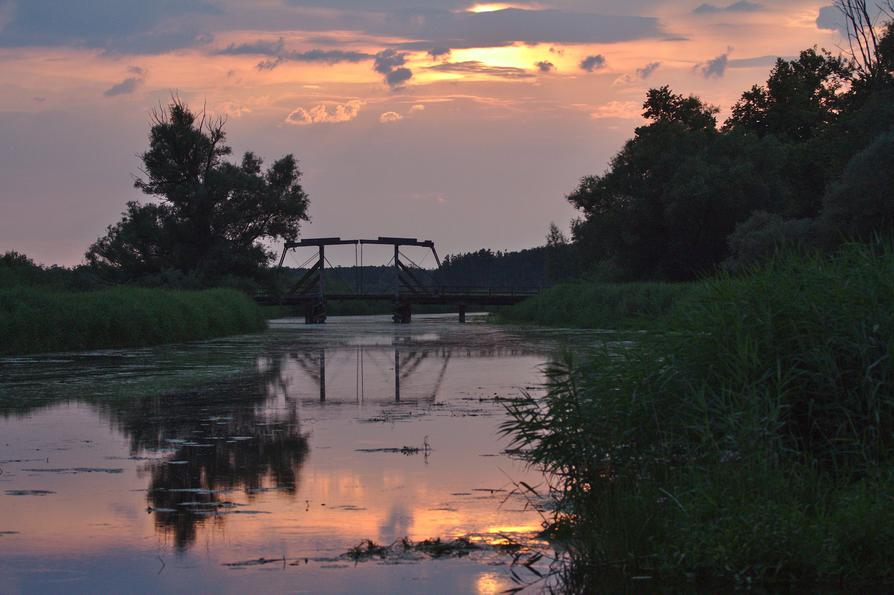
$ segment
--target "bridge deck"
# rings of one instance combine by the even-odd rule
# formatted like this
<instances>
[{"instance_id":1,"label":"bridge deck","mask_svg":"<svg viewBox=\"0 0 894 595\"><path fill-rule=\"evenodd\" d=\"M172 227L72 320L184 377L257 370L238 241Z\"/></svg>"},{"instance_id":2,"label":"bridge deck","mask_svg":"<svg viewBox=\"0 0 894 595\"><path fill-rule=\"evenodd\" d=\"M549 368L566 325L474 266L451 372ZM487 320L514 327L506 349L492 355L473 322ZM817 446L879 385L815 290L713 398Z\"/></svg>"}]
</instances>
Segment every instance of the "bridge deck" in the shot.
<instances>
[{"instance_id":1,"label":"bridge deck","mask_svg":"<svg viewBox=\"0 0 894 595\"><path fill-rule=\"evenodd\" d=\"M381 301L392 302L397 301L411 304L430 305L451 305L456 304L479 305L513 305L533 296L536 292L500 293L490 293L485 291L464 293L401 293L398 297L391 293L325 293L325 301ZM266 305L280 304L285 305L298 305L318 301L320 296L313 294L293 294L278 298L270 296L259 296L255 298L258 303Z\"/></svg>"}]
</instances>

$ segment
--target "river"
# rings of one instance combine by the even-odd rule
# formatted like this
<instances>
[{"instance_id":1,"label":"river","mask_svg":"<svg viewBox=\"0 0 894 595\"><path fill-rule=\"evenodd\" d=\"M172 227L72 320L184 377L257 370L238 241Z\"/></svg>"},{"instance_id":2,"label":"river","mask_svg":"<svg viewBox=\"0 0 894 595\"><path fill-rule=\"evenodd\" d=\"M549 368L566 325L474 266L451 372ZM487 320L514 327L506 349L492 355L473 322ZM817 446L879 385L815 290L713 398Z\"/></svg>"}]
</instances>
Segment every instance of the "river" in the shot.
<instances>
[{"instance_id":1,"label":"river","mask_svg":"<svg viewBox=\"0 0 894 595\"><path fill-rule=\"evenodd\" d=\"M592 345L596 336L586 332L500 327L477 320L461 326L453 316L417 316L411 325L393 325L387 317L330 318L326 325L308 326L295 319L274 320L266 333L177 346L0 359L0 592L359 592L494 593L537 578L547 557L529 568L517 562L519 552L530 556L541 521L532 495L517 491L518 484L541 485L544 478L504 452L509 441L498 433L506 402L524 390L538 394L543 365L561 344ZM401 540L451 539L467 538L470 549L439 556L399 545ZM379 556L352 558L344 554L365 540L396 546Z\"/></svg>"}]
</instances>

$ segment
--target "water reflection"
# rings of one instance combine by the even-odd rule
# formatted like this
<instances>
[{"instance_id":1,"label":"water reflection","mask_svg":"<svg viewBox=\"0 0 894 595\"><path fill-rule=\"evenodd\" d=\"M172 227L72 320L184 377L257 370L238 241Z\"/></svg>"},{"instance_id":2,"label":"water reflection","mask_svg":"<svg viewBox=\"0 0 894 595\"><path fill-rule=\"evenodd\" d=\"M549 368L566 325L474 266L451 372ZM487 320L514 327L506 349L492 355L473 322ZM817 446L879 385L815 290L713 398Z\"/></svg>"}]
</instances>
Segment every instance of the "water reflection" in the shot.
<instances>
[{"instance_id":1,"label":"water reflection","mask_svg":"<svg viewBox=\"0 0 894 595\"><path fill-rule=\"evenodd\" d=\"M337 556L365 538L387 543L406 536L416 540L470 534L520 534L538 529L539 517L522 502L505 501L508 476L534 484L538 478L505 456L496 433L503 411L499 398L538 381L538 367L556 342L533 333L510 333L490 326L432 323L403 328L376 321L314 328L282 326L264 335L155 349L0 360L0 462L6 473L0 478L0 531L12 532L0 539L0 591L4 591L3 560L14 554L25 567L43 567L48 560L120 557L126 568L147 560L146 577L158 572L158 554L167 559L169 546L182 558L162 575L178 572L186 581L202 565L207 591L231 583L222 563L273 556ZM55 474L54 468L120 467L120 473ZM430 459L393 451L430 440L434 448ZM490 581L505 588L505 572L481 573L477 588L487 590ZM32 498L3 495L8 490L48 490L50 495ZM304 571L309 585L322 585L328 570ZM389 569L380 576L406 576L410 569ZM276 590L287 590L291 584L285 577ZM475 589L473 580L453 590Z\"/></svg>"},{"instance_id":2,"label":"water reflection","mask_svg":"<svg viewBox=\"0 0 894 595\"><path fill-rule=\"evenodd\" d=\"M452 349L430 350L411 349L403 351L397 347L389 350L374 346L358 345L354 348L336 349L320 349L315 352L292 352L282 357L279 363L301 372L300 376L283 371L270 386L270 391L288 395L291 389L297 385L302 387L302 394L306 394L306 385L316 386L321 404L327 402L327 350L330 376L336 371L354 378L353 392L354 400L359 403L366 401L366 369L370 367L370 373L388 376L393 372L393 394L388 396L377 390L373 395L377 401L392 400L397 403L401 402L401 384L409 379L427 361L436 361L439 368L433 377L431 389L413 398L413 402L435 402L439 393L452 355ZM344 391L344 378L340 378L339 388L336 392L336 397L341 400L351 393ZM259 368L264 369L270 366L270 359L259 361ZM353 371L348 369L353 363Z\"/></svg>"}]
</instances>

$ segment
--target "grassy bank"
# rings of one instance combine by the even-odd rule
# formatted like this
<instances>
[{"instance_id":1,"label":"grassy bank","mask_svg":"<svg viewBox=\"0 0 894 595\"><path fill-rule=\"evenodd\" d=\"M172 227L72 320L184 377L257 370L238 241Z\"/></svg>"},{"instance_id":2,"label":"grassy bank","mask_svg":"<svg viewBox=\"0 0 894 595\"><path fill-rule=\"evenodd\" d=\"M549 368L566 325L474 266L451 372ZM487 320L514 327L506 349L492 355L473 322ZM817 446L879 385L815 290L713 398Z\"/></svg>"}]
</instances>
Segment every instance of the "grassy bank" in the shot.
<instances>
[{"instance_id":1,"label":"grassy bank","mask_svg":"<svg viewBox=\"0 0 894 595\"><path fill-rule=\"evenodd\" d=\"M59 290L51 288L20 286L0 289L0 354L6 355L105 348L134 347L205 339L262 330L265 326L263 315L258 307L250 298L234 290L218 289L199 291L184 291L125 287L83 292Z\"/></svg>"},{"instance_id":2,"label":"grassy bank","mask_svg":"<svg viewBox=\"0 0 894 595\"><path fill-rule=\"evenodd\" d=\"M511 406L511 419L504 428L527 458L549 471L556 508L549 531L568 545L573 562L564 576L568 590L585 590L613 573L685 580L858 584L894 580L894 371L891 352L894 339L894 252L853 246L833 258L781 258L745 277L720 277L694 285L661 322L668 332L646 334L633 348L605 352L583 362L568 354L549 368L550 388L546 399L524 399Z\"/></svg>"},{"instance_id":3,"label":"grassy bank","mask_svg":"<svg viewBox=\"0 0 894 595\"><path fill-rule=\"evenodd\" d=\"M640 328L669 313L675 303L690 291L692 284L646 283L607 283L580 282L560 285L549 289L526 301L501 311L497 317L499 322L587 328Z\"/></svg>"}]
</instances>

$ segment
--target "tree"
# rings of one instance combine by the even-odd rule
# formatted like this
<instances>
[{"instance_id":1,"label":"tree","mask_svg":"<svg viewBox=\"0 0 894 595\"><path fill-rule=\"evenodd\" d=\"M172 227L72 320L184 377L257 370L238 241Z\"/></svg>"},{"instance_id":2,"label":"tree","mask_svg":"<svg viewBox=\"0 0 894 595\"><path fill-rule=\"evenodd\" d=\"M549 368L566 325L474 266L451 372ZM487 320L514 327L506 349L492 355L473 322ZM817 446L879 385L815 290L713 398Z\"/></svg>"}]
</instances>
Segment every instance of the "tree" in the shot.
<instances>
[{"instance_id":1,"label":"tree","mask_svg":"<svg viewBox=\"0 0 894 595\"><path fill-rule=\"evenodd\" d=\"M894 53L892 53L894 26L889 22L880 33L872 14L877 9L881 12L887 11L890 17L894 11L894 2L887 0L882 4L872 6L865 0L836 0L835 4L844 19L846 36L848 41L848 51L851 63L858 76L858 81L862 87L871 89L884 85L890 86L892 82L892 70Z\"/></svg>"},{"instance_id":2,"label":"tree","mask_svg":"<svg viewBox=\"0 0 894 595\"><path fill-rule=\"evenodd\" d=\"M765 86L756 85L744 93L738 103L733 107L731 116L724 125L724 130L735 130L755 133L761 136L773 134L789 141L803 141L811 138L834 121L843 109L847 97L844 91L851 79L851 68L842 58L812 48L801 52L797 60L778 59Z\"/></svg>"},{"instance_id":3,"label":"tree","mask_svg":"<svg viewBox=\"0 0 894 595\"><path fill-rule=\"evenodd\" d=\"M225 276L255 277L271 257L260 240L296 240L302 222L307 220L308 199L299 182L301 175L294 157L289 153L264 170L262 160L251 152L246 152L239 164L225 160L233 152L226 143L225 118L211 118L205 111L195 114L180 100L175 98L166 108L152 111L149 149L141 155L144 177L135 180L135 187L159 199L159 203L129 203L121 221L107 229L107 233L90 247L86 257L91 264L121 280L133 280L173 270L196 276L206 284Z\"/></svg>"},{"instance_id":4,"label":"tree","mask_svg":"<svg viewBox=\"0 0 894 595\"><path fill-rule=\"evenodd\" d=\"M584 216L573 224L573 237L580 250L583 265L591 267L612 260L631 278L644 278L670 275L667 264L670 229L666 215L671 202L676 200L672 191L675 178L686 160L702 151L717 139L716 118L717 108L710 106L693 96L685 97L672 93L668 87L649 90L643 109L650 124L636 129L635 135L613 159L608 170L602 176L586 176L567 198Z\"/></svg>"},{"instance_id":5,"label":"tree","mask_svg":"<svg viewBox=\"0 0 894 595\"><path fill-rule=\"evenodd\" d=\"M568 240L565 235L554 222L551 221L546 238L545 279L548 283L555 283L572 277L575 271L575 264L573 260L573 250L569 249Z\"/></svg>"},{"instance_id":6,"label":"tree","mask_svg":"<svg viewBox=\"0 0 894 595\"><path fill-rule=\"evenodd\" d=\"M824 208L818 220L819 232L823 241L831 247L845 240L871 240L874 234L880 234L887 238L894 229L894 164L894 129L880 136L869 146L852 158L839 181L832 185L824 198Z\"/></svg>"},{"instance_id":7,"label":"tree","mask_svg":"<svg viewBox=\"0 0 894 595\"><path fill-rule=\"evenodd\" d=\"M672 93L668 85L655 89L649 89L643 108L643 116L654 123L679 123L692 131L712 129L716 128L716 114L720 112L718 107L707 105L694 95L687 97Z\"/></svg>"}]
</instances>

